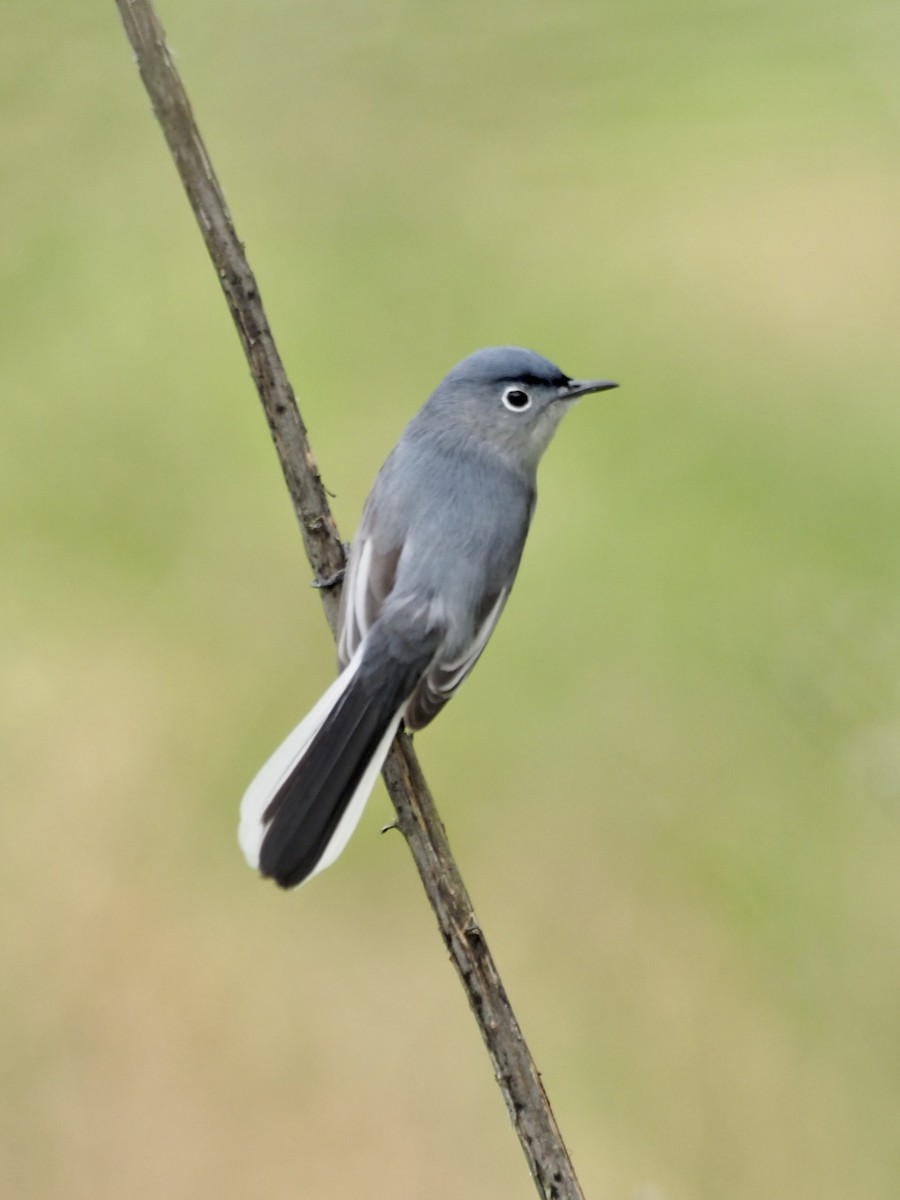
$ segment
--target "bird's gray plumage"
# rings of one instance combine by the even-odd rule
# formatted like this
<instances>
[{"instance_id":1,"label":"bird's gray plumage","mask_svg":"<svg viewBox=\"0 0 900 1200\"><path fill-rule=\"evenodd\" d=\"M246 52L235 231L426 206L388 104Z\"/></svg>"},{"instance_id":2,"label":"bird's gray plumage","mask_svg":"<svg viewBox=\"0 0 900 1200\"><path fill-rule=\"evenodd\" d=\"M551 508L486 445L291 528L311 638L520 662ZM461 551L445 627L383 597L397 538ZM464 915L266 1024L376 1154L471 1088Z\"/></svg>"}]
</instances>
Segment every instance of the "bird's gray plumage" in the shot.
<instances>
[{"instance_id":1,"label":"bird's gray plumage","mask_svg":"<svg viewBox=\"0 0 900 1200\"><path fill-rule=\"evenodd\" d=\"M422 728L439 710L477 658L490 630L478 638L486 620L493 627L517 570L534 503L534 481L493 460L493 453L478 446L448 446L409 429L386 463L368 500L354 546L342 600L339 663L344 668L377 617L399 641L436 636L437 648L407 707L406 722L412 729Z\"/></svg>"},{"instance_id":2,"label":"bird's gray plumage","mask_svg":"<svg viewBox=\"0 0 900 1200\"><path fill-rule=\"evenodd\" d=\"M513 346L477 351L452 369L413 419L385 463L368 498L352 549L343 590L337 643L341 678L260 772L242 803L241 842L248 860L285 887L298 884L334 859L353 828L400 719L414 730L426 725L450 698L477 661L504 606L516 574L535 503L537 464L564 412L579 395L616 385L602 381L574 382L542 356Z\"/></svg>"}]
</instances>

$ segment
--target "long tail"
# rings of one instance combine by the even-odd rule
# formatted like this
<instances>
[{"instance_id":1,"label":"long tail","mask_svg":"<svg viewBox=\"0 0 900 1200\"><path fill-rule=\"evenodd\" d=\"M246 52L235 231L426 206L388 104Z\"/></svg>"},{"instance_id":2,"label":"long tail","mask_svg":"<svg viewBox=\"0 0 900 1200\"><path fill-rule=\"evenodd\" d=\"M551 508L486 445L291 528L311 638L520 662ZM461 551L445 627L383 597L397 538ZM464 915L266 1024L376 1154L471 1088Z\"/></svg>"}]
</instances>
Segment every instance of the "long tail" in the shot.
<instances>
[{"instance_id":1,"label":"long tail","mask_svg":"<svg viewBox=\"0 0 900 1200\"><path fill-rule=\"evenodd\" d=\"M385 687L384 678L373 680L371 671L360 672L365 642L339 677L260 770L245 792L241 805L239 843L249 864L287 889L299 885L334 862L344 848L358 822L403 715L410 689L408 679L398 677L394 687Z\"/></svg>"}]
</instances>

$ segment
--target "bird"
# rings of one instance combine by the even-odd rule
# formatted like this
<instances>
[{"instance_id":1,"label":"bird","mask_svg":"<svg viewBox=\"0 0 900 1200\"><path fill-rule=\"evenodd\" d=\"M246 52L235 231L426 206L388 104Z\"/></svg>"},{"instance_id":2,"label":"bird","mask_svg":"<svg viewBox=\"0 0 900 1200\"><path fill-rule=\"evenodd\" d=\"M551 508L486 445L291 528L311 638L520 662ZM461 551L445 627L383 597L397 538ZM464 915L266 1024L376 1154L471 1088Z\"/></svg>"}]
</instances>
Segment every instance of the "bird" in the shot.
<instances>
[{"instance_id":1,"label":"bird","mask_svg":"<svg viewBox=\"0 0 900 1200\"><path fill-rule=\"evenodd\" d=\"M339 675L307 715L273 753L248 786L241 802L238 841L249 865L287 890L305 882L335 862L351 837L401 722L410 733L426 727L455 693L481 655L510 595L535 507L537 466L562 417L580 397L619 386L609 379L573 379L536 352L512 345L476 350L450 370L408 425L375 480L350 550L341 597L337 634Z\"/></svg>"}]
</instances>

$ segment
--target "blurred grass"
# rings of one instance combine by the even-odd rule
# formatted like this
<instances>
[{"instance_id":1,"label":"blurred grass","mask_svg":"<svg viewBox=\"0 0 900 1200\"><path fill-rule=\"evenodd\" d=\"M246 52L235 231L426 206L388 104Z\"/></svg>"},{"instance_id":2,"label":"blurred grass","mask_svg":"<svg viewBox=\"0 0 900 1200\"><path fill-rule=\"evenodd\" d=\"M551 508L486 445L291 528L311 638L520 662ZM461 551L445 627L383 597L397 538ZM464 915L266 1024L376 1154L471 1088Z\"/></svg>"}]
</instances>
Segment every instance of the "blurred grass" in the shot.
<instances>
[{"instance_id":1,"label":"blurred grass","mask_svg":"<svg viewBox=\"0 0 900 1200\"><path fill-rule=\"evenodd\" d=\"M478 344L529 343L577 374L608 373L626 386L569 417L543 467L541 503L514 599L478 673L419 745L460 858L590 1196L892 1198L900 1188L900 589L897 379L900 366L900 18L887 4L565 4L301 6L271 1L251 7L167 3L162 15L286 355L343 530L349 535L375 471L407 418L447 367ZM234 848L235 802L254 767L330 679L333 657L271 449L224 309L110 4L86 11L8 0L1 60L3 382L0 483L5 588L0 589L2 1056L0 1177L14 1197L276 1195L488 1197L529 1194L516 1147L399 839L377 836L389 810L380 791L344 860L306 892L285 899L252 879Z\"/></svg>"}]
</instances>

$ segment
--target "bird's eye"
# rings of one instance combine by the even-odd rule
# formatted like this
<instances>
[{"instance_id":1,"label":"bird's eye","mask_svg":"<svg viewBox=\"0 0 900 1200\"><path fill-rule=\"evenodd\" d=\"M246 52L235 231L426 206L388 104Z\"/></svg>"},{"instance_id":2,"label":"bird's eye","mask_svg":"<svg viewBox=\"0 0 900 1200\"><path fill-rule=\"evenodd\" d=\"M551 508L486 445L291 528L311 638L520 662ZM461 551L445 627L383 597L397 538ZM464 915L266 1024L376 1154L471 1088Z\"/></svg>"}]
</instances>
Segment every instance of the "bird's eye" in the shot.
<instances>
[{"instance_id":1,"label":"bird's eye","mask_svg":"<svg viewBox=\"0 0 900 1200\"><path fill-rule=\"evenodd\" d=\"M504 390L502 397L502 401L505 407L510 410L516 412L522 412L530 407L532 402L531 397L527 392L517 387L509 387Z\"/></svg>"}]
</instances>

